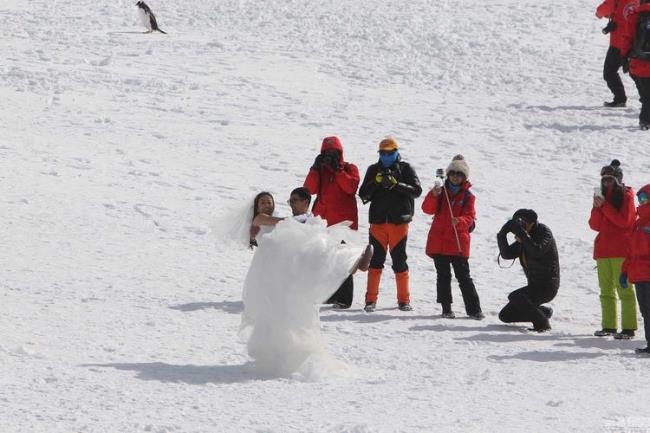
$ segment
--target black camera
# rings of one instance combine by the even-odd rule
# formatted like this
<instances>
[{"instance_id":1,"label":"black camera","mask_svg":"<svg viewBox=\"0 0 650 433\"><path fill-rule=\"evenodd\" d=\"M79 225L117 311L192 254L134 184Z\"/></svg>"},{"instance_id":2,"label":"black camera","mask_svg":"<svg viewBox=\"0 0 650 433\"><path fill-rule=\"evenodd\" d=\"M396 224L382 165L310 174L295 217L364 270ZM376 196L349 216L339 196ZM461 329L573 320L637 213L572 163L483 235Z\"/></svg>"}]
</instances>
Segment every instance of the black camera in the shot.
<instances>
[{"instance_id":1,"label":"black camera","mask_svg":"<svg viewBox=\"0 0 650 433\"><path fill-rule=\"evenodd\" d=\"M329 151L324 153L323 152L321 160L322 164L327 165L334 167L338 167L339 158L338 153L335 151Z\"/></svg>"},{"instance_id":2,"label":"black camera","mask_svg":"<svg viewBox=\"0 0 650 433\"><path fill-rule=\"evenodd\" d=\"M615 30L616 30L617 26L617 25L611 18L608 22L608 24L602 29L602 33L606 35L610 33Z\"/></svg>"}]
</instances>

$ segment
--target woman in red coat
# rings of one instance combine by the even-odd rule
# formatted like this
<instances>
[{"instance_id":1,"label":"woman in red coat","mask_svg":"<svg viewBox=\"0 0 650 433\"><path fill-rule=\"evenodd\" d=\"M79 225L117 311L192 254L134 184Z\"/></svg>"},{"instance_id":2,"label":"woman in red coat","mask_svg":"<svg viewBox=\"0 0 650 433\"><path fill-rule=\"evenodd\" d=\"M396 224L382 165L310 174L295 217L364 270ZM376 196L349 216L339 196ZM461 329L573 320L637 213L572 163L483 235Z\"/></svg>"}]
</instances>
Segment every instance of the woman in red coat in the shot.
<instances>
[{"instance_id":1,"label":"woman in red coat","mask_svg":"<svg viewBox=\"0 0 650 433\"><path fill-rule=\"evenodd\" d=\"M442 305L442 317L449 318L455 317L451 307L452 302L451 285L451 267L453 267L455 276L458 281L468 316L479 320L484 318L480 305L480 301L470 274L468 259L470 248L470 231L474 228L475 212L475 197L469 190L472 184L468 181L469 173L469 167L462 155L457 155L452 160L446 171L447 178L443 186L437 185L429 191L422 205L422 209L427 215L435 215L428 235L426 254L433 259L437 274L437 302Z\"/></svg>"},{"instance_id":2,"label":"woman in red coat","mask_svg":"<svg viewBox=\"0 0 650 433\"><path fill-rule=\"evenodd\" d=\"M594 252L593 256L596 261L600 291L600 298L602 317L602 328L593 334L597 336L607 336L612 335L616 338L625 339L633 337L637 328L636 307L636 302L633 288L624 288L618 283L621 267L627 251L635 217L634 208L634 194L631 188L627 187L623 184L623 173L618 160L613 160L610 165L602 167L600 194L594 196L589 223L590 228L598 233L594 242ZM621 301L621 333L617 333L618 328L617 309L617 297Z\"/></svg>"},{"instance_id":3,"label":"woman in red coat","mask_svg":"<svg viewBox=\"0 0 650 433\"><path fill-rule=\"evenodd\" d=\"M650 354L650 184L643 187L637 194L639 205L637 212L638 218L634 226L631 238L629 249L622 267L622 272L619 279L622 286L627 287L628 281L635 284L639 308L644 319L645 338L647 343L645 348L636 349L636 352L640 354Z\"/></svg>"}]
</instances>

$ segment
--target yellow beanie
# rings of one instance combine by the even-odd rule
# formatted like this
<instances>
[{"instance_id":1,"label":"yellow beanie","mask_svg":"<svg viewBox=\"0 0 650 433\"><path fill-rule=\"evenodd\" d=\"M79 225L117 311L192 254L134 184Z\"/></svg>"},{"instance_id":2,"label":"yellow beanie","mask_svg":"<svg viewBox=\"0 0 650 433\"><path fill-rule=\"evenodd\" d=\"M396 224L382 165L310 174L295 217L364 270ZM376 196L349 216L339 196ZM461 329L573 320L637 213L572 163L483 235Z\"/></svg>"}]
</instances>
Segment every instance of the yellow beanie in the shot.
<instances>
[{"instance_id":1,"label":"yellow beanie","mask_svg":"<svg viewBox=\"0 0 650 433\"><path fill-rule=\"evenodd\" d=\"M386 151L397 150L399 147L397 143L393 138L389 137L382 140L379 145L379 151Z\"/></svg>"}]
</instances>

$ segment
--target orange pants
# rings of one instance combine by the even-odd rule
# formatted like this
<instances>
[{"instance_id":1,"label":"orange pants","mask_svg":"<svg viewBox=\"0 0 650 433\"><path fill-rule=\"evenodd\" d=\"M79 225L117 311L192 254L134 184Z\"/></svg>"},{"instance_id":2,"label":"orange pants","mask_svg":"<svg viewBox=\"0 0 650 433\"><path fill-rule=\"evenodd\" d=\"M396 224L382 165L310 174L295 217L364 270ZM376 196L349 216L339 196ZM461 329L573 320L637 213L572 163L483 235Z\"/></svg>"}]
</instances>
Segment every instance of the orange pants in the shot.
<instances>
[{"instance_id":1,"label":"orange pants","mask_svg":"<svg viewBox=\"0 0 650 433\"><path fill-rule=\"evenodd\" d=\"M378 297L379 287L382 272L387 252L390 252L393 263L392 267L395 274L397 289L397 297L398 303L409 303L410 296L406 246L409 225L407 223L399 224L383 223L385 224L371 224L370 229L370 243L374 246L374 251L368 272L366 302L376 302Z\"/></svg>"}]
</instances>

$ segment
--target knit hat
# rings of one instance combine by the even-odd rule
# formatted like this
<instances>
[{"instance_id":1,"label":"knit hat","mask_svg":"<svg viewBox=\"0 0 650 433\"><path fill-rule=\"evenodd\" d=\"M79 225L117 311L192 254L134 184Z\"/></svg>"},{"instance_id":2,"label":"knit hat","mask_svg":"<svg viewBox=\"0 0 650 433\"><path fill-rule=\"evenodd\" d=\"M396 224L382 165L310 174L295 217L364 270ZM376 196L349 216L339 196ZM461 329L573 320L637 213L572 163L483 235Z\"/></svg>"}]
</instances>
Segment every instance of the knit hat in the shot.
<instances>
[{"instance_id":1,"label":"knit hat","mask_svg":"<svg viewBox=\"0 0 650 433\"><path fill-rule=\"evenodd\" d=\"M623 177L623 172L620 166L620 160L614 159L609 165L602 167L601 172L601 176L610 176L615 178L621 185Z\"/></svg>"},{"instance_id":2,"label":"knit hat","mask_svg":"<svg viewBox=\"0 0 650 433\"><path fill-rule=\"evenodd\" d=\"M469 178L469 167L463 155L459 154L454 156L446 171L447 176L451 171L455 171L463 173L466 179Z\"/></svg>"},{"instance_id":3,"label":"knit hat","mask_svg":"<svg viewBox=\"0 0 650 433\"><path fill-rule=\"evenodd\" d=\"M513 215L512 219L515 220L519 218L520 218L527 222L528 223L533 223L537 222L538 217L535 211L531 209L518 209Z\"/></svg>"},{"instance_id":4,"label":"knit hat","mask_svg":"<svg viewBox=\"0 0 650 433\"><path fill-rule=\"evenodd\" d=\"M399 147L395 139L391 137L389 137L382 140L379 145L379 151L388 151L397 150Z\"/></svg>"}]
</instances>

